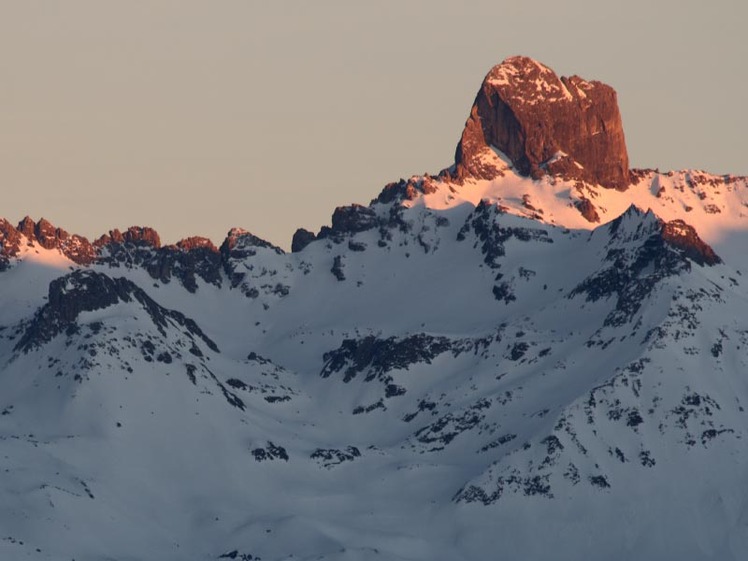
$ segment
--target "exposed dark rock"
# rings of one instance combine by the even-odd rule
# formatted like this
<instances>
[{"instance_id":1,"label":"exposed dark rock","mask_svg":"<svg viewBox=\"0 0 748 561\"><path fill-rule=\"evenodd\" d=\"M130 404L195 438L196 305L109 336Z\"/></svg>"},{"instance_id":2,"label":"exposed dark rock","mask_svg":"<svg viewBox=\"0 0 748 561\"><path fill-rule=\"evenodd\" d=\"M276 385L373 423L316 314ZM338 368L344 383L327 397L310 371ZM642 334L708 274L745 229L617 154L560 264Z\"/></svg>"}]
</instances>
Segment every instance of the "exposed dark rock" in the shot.
<instances>
[{"instance_id":1,"label":"exposed dark rock","mask_svg":"<svg viewBox=\"0 0 748 561\"><path fill-rule=\"evenodd\" d=\"M694 228L683 221L678 219L662 224L661 235L663 240L672 246L682 251L683 255L700 265L713 265L723 262L710 246L701 240Z\"/></svg>"},{"instance_id":2,"label":"exposed dark rock","mask_svg":"<svg viewBox=\"0 0 748 561\"><path fill-rule=\"evenodd\" d=\"M656 238L662 243L677 251L679 255L701 265L715 265L723 262L710 246L701 240L694 228L682 220L678 219L665 223L650 211L645 213L632 204L625 213L611 222L609 228L609 232L614 238L619 237L619 232L624 222L633 220L636 224L635 236L645 240L647 234ZM654 245L655 241L650 238L650 243Z\"/></svg>"},{"instance_id":3,"label":"exposed dark rock","mask_svg":"<svg viewBox=\"0 0 748 561\"><path fill-rule=\"evenodd\" d=\"M192 237L184 238L175 244L178 249L188 252L194 250L203 249L214 253L218 253L218 250L211 240L207 238L198 236L194 236Z\"/></svg>"},{"instance_id":4,"label":"exposed dark rock","mask_svg":"<svg viewBox=\"0 0 748 561\"><path fill-rule=\"evenodd\" d=\"M20 234L26 237L29 243L37 243L42 247L49 250L57 249L72 261L78 264L85 265L92 263L96 257L96 250L85 237L70 234L61 228L57 228L43 217L37 224L28 215L19 224L17 229L12 227L6 220L0 221L0 271L8 257L17 255L20 244Z\"/></svg>"},{"instance_id":5,"label":"exposed dark rock","mask_svg":"<svg viewBox=\"0 0 748 561\"><path fill-rule=\"evenodd\" d=\"M584 198L579 201L575 203L575 206L586 220L592 223L600 223L600 218L595 207L591 201L586 198Z\"/></svg>"},{"instance_id":6,"label":"exposed dark rock","mask_svg":"<svg viewBox=\"0 0 748 561\"><path fill-rule=\"evenodd\" d=\"M125 242L124 238L121 232L117 229L114 229L105 234L102 235L94 241L94 246L98 248L103 247L109 245L113 243L122 244Z\"/></svg>"},{"instance_id":7,"label":"exposed dark rock","mask_svg":"<svg viewBox=\"0 0 748 561\"><path fill-rule=\"evenodd\" d=\"M157 249L161 247L161 243L159 235L154 229L147 227L132 226L123 233L117 229L111 230L108 234L104 234L94 242L94 246L98 248L113 244L123 244L127 243L139 247L148 247Z\"/></svg>"},{"instance_id":8,"label":"exposed dark rock","mask_svg":"<svg viewBox=\"0 0 748 561\"><path fill-rule=\"evenodd\" d=\"M170 364L173 360L171 355L170 353L165 351L161 353L156 357L157 361L162 362L166 364Z\"/></svg>"},{"instance_id":9,"label":"exposed dark rock","mask_svg":"<svg viewBox=\"0 0 748 561\"><path fill-rule=\"evenodd\" d=\"M74 262L80 265L87 265L92 263L96 260L97 256L96 250L92 244L85 238L76 234L63 238L58 234L59 244L59 248L62 253Z\"/></svg>"},{"instance_id":10,"label":"exposed dark rock","mask_svg":"<svg viewBox=\"0 0 748 561\"><path fill-rule=\"evenodd\" d=\"M655 286L664 279L690 270L692 261L702 265L713 265L721 261L706 243L699 239L692 227L679 220L665 224L650 211L646 213L632 205L625 213L610 223L607 230L610 237L602 269L579 284L571 293L571 297L584 293L589 301L596 301L602 298L617 297L616 306L605 321L605 325L620 325L630 320L638 311Z\"/></svg>"},{"instance_id":11,"label":"exposed dark rock","mask_svg":"<svg viewBox=\"0 0 748 561\"><path fill-rule=\"evenodd\" d=\"M333 265L331 268L331 273L335 276L338 281L343 281L346 279L345 275L343 271L344 266L343 261L343 257L340 255L334 256Z\"/></svg>"},{"instance_id":12,"label":"exposed dark rock","mask_svg":"<svg viewBox=\"0 0 748 561\"><path fill-rule=\"evenodd\" d=\"M384 404L382 398L376 402L365 406L358 406L353 409L352 414L357 415L365 413L370 413L376 410L385 410L387 409Z\"/></svg>"},{"instance_id":13,"label":"exposed dark rock","mask_svg":"<svg viewBox=\"0 0 748 561\"><path fill-rule=\"evenodd\" d=\"M77 327L76 320L81 312L105 309L120 302L138 302L148 314L160 333L165 334L170 322L174 323L187 333L200 339L213 351L218 352L217 346L202 331L196 323L179 312L161 307L133 282L125 278L112 278L107 275L88 270L79 270L54 280L50 283L47 303L41 307L17 344L14 350L27 352L48 342L61 333Z\"/></svg>"},{"instance_id":14,"label":"exposed dark rock","mask_svg":"<svg viewBox=\"0 0 748 561\"><path fill-rule=\"evenodd\" d=\"M418 430L414 435L417 441L428 446L429 451L440 451L462 433L474 429L485 417L485 411L491 407L491 401L485 398L479 400L464 410L447 414L440 417L432 423Z\"/></svg>"},{"instance_id":15,"label":"exposed dark rock","mask_svg":"<svg viewBox=\"0 0 748 561\"><path fill-rule=\"evenodd\" d=\"M513 361L517 361L523 357L529 348L529 345L525 342L519 342L514 344L509 355L509 359Z\"/></svg>"},{"instance_id":16,"label":"exposed dark rock","mask_svg":"<svg viewBox=\"0 0 748 561\"><path fill-rule=\"evenodd\" d=\"M336 449L325 449L317 448L310 456L310 458L316 460L325 468L330 468L339 465L343 463L352 461L361 456L361 454L358 448L354 446L347 446L344 450Z\"/></svg>"},{"instance_id":17,"label":"exposed dark rock","mask_svg":"<svg viewBox=\"0 0 748 561\"><path fill-rule=\"evenodd\" d=\"M240 380L233 378L231 378L226 381L226 384L235 389L238 389L245 390L248 388L247 384Z\"/></svg>"},{"instance_id":18,"label":"exposed dark rock","mask_svg":"<svg viewBox=\"0 0 748 561\"><path fill-rule=\"evenodd\" d=\"M18 231L31 241L35 241L35 234L36 224L32 218L26 215L19 223L17 227Z\"/></svg>"},{"instance_id":19,"label":"exposed dark rock","mask_svg":"<svg viewBox=\"0 0 748 561\"><path fill-rule=\"evenodd\" d=\"M240 228L232 228L219 249L224 270L230 281L232 288L241 285L246 275L241 264L247 259L257 254L258 250L266 249L280 255L285 253L282 249ZM252 296L254 290L255 296L260 294L255 287L246 287L245 294Z\"/></svg>"},{"instance_id":20,"label":"exposed dark rock","mask_svg":"<svg viewBox=\"0 0 748 561\"><path fill-rule=\"evenodd\" d=\"M39 222L34 225L34 234L40 245L46 249L52 249L58 246L58 240L67 238L68 234L63 230L56 229L50 222L43 218Z\"/></svg>"},{"instance_id":21,"label":"exposed dark rock","mask_svg":"<svg viewBox=\"0 0 748 561\"><path fill-rule=\"evenodd\" d=\"M149 227L142 227L132 226L125 232L122 235L124 242L136 245L146 245L158 249L161 245L160 237L156 231Z\"/></svg>"},{"instance_id":22,"label":"exposed dark rock","mask_svg":"<svg viewBox=\"0 0 748 561\"><path fill-rule=\"evenodd\" d=\"M492 288L492 292L496 300L504 302L506 304L516 301L516 297L512 289L511 285L505 282L496 285Z\"/></svg>"},{"instance_id":23,"label":"exposed dark rock","mask_svg":"<svg viewBox=\"0 0 748 561\"><path fill-rule=\"evenodd\" d=\"M20 246L22 238L21 233L11 224L6 219L0 219L0 271L5 270L9 265L10 258L17 256L20 250Z\"/></svg>"},{"instance_id":24,"label":"exposed dark rock","mask_svg":"<svg viewBox=\"0 0 748 561\"><path fill-rule=\"evenodd\" d=\"M435 192L437 188L436 184L437 178L427 174L419 177L411 177L409 180L401 179L397 182L393 182L386 185L377 197L371 201L372 204L377 203L389 204L394 201L414 200L420 194L429 194Z\"/></svg>"},{"instance_id":25,"label":"exposed dark rock","mask_svg":"<svg viewBox=\"0 0 748 561\"><path fill-rule=\"evenodd\" d=\"M393 337L386 339L379 339L374 336L369 336L362 339L345 339L338 349L325 353L323 357L325 363L320 374L323 378L344 370L343 382L348 382L361 372L367 372L366 381L382 378L384 374L395 369L407 369L410 365L423 362L429 364L432 359L451 348L449 339L420 334L400 339Z\"/></svg>"},{"instance_id":26,"label":"exposed dark rock","mask_svg":"<svg viewBox=\"0 0 748 561\"><path fill-rule=\"evenodd\" d=\"M300 252L308 245L316 239L316 237L314 233L303 228L299 228L293 235L291 249L293 253Z\"/></svg>"},{"instance_id":27,"label":"exposed dark rock","mask_svg":"<svg viewBox=\"0 0 748 561\"><path fill-rule=\"evenodd\" d=\"M228 233L220 248L220 252L224 255L234 258L246 258L247 256L256 255L256 248L264 248L269 249L280 255L285 253L282 249L240 228L232 228Z\"/></svg>"},{"instance_id":28,"label":"exposed dark rock","mask_svg":"<svg viewBox=\"0 0 748 561\"><path fill-rule=\"evenodd\" d=\"M151 228L130 227L124 234L115 229L98 239L94 244L98 250L97 262L107 264L111 266L138 267L145 269L152 278L168 284L174 276L189 292L197 291L197 278L217 286L221 286L221 255L209 239L201 237L192 237L181 240L176 244L162 247L157 233Z\"/></svg>"},{"instance_id":29,"label":"exposed dark rock","mask_svg":"<svg viewBox=\"0 0 748 561\"><path fill-rule=\"evenodd\" d=\"M501 436L495 440L481 447L480 452L486 452L496 447L502 446L516 439L517 435L512 433L508 433Z\"/></svg>"},{"instance_id":30,"label":"exposed dark rock","mask_svg":"<svg viewBox=\"0 0 748 561\"><path fill-rule=\"evenodd\" d=\"M183 286L190 292L194 293L197 289L197 278L199 277L207 283L217 286L221 286L221 255L211 241L206 238L193 237L179 241L176 245L164 247L152 254L145 254L147 259L143 265L152 278L168 283L173 275L177 277Z\"/></svg>"},{"instance_id":31,"label":"exposed dark rock","mask_svg":"<svg viewBox=\"0 0 748 561\"><path fill-rule=\"evenodd\" d=\"M591 476L588 478L590 483L593 485L603 489L610 488L610 485L606 476L602 475L598 475L594 476Z\"/></svg>"},{"instance_id":32,"label":"exposed dark rock","mask_svg":"<svg viewBox=\"0 0 748 561\"><path fill-rule=\"evenodd\" d=\"M467 237L468 233L473 232L481 244L481 250L484 256L484 262L492 268L499 268L499 259L505 255L504 243L512 238L522 241L539 241L547 243L554 243L544 228L523 228L502 226L500 218L502 211L498 206L483 199L467 218L457 237L458 241L464 241Z\"/></svg>"},{"instance_id":33,"label":"exposed dark rock","mask_svg":"<svg viewBox=\"0 0 748 561\"><path fill-rule=\"evenodd\" d=\"M348 206L337 207L332 216L332 231L336 233L356 233L368 230L377 227L378 221L376 214L371 208L356 204Z\"/></svg>"},{"instance_id":34,"label":"exposed dark rock","mask_svg":"<svg viewBox=\"0 0 748 561\"><path fill-rule=\"evenodd\" d=\"M405 415L402 420L405 422L410 422L417 417L420 412L429 411L434 411L437 404L434 402L421 399L418 405L418 409L414 412Z\"/></svg>"},{"instance_id":35,"label":"exposed dark rock","mask_svg":"<svg viewBox=\"0 0 748 561\"><path fill-rule=\"evenodd\" d=\"M639 457L641 465L645 467L653 467L656 463L655 459L651 457L651 452L647 450L644 450L639 453Z\"/></svg>"},{"instance_id":36,"label":"exposed dark rock","mask_svg":"<svg viewBox=\"0 0 748 561\"><path fill-rule=\"evenodd\" d=\"M349 240L348 244L348 248L350 251L357 252L362 252L366 250L366 244L362 242L354 242L353 240Z\"/></svg>"},{"instance_id":37,"label":"exposed dark rock","mask_svg":"<svg viewBox=\"0 0 748 561\"><path fill-rule=\"evenodd\" d=\"M230 230L219 251L209 239L195 236L183 239L175 244L162 247L158 233L153 228L132 226L124 232L115 229L100 237L91 245L86 238L68 233L43 219L36 223L29 217L25 217L16 229L6 221L0 221L0 270L7 268L11 258L18 254L23 236L31 243L36 243L47 249L58 249L76 264L87 265L95 262L113 267L142 267L154 279L167 284L175 277L189 292L195 292L198 287L197 279L220 287L222 283L222 270L226 272L233 286L240 284L246 274L238 268L239 263L256 254L259 248L269 249L278 254L284 254L283 250L243 230L237 228ZM258 289L249 287L246 292Z\"/></svg>"},{"instance_id":38,"label":"exposed dark rock","mask_svg":"<svg viewBox=\"0 0 748 561\"><path fill-rule=\"evenodd\" d=\"M286 451L282 446L276 445L271 441L268 441L266 446L263 448L254 448L251 452L257 462L265 461L282 460L288 462L289 457Z\"/></svg>"},{"instance_id":39,"label":"exposed dark rock","mask_svg":"<svg viewBox=\"0 0 748 561\"><path fill-rule=\"evenodd\" d=\"M493 179L504 174L492 162L491 152L494 148L506 155L521 174L538 178L545 174L558 174L567 179L577 179L611 188L624 189L629 185L628 158L616 93L611 87L599 82L588 82L576 76L560 78L549 68L527 57L511 57L492 69L485 78L475 100L456 151L454 178L461 181L467 178Z\"/></svg>"},{"instance_id":40,"label":"exposed dark rock","mask_svg":"<svg viewBox=\"0 0 748 561\"><path fill-rule=\"evenodd\" d=\"M500 500L503 495L508 492L517 494L521 493L526 496L541 496L547 498L553 498L549 481L551 475L537 475L523 476L520 471L515 469L506 474L497 477L495 483L495 490L488 492L477 485L470 485L458 492L454 499L458 502L481 502L487 506Z\"/></svg>"},{"instance_id":41,"label":"exposed dark rock","mask_svg":"<svg viewBox=\"0 0 748 561\"><path fill-rule=\"evenodd\" d=\"M261 561L261 558L257 556L253 556L252 554L245 553L241 553L237 550L233 550L219 556L218 559L227 559L241 561Z\"/></svg>"},{"instance_id":42,"label":"exposed dark rock","mask_svg":"<svg viewBox=\"0 0 748 561\"><path fill-rule=\"evenodd\" d=\"M404 395L406 393L406 389L401 386L394 384L387 384L385 388L385 397L388 398Z\"/></svg>"}]
</instances>

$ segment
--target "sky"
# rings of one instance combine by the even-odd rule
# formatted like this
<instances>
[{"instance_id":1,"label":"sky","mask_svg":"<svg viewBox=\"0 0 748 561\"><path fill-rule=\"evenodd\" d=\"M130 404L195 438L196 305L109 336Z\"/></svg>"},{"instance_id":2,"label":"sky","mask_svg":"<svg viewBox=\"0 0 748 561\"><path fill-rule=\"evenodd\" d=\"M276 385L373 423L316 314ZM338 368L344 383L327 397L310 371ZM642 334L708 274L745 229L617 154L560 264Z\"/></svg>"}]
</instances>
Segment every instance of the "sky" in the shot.
<instances>
[{"instance_id":1,"label":"sky","mask_svg":"<svg viewBox=\"0 0 748 561\"><path fill-rule=\"evenodd\" d=\"M207 236L219 245L231 227L241 227L287 249L296 227L315 230L328 223L335 206L370 202L386 183L416 174L435 173L452 163L456 144L483 76L505 58L519 54L534 57L562 75L574 74L608 83L617 90L632 167L687 168L748 176L748 42L745 37L748 5L744 0L632 0L614 3L586 0L521 2L424 0L296 0L0 0L0 215L15 223L28 214L93 239L111 229L138 225L155 227L166 244L191 235Z\"/></svg>"}]
</instances>

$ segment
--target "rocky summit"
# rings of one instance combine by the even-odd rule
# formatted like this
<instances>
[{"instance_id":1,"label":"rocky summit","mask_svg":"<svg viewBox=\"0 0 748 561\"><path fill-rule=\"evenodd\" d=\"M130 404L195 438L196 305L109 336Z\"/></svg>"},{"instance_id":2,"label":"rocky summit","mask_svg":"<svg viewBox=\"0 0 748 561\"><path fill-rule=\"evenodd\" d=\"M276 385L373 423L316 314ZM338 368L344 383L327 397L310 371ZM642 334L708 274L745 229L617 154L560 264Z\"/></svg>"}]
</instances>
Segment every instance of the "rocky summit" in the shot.
<instances>
[{"instance_id":1,"label":"rocky summit","mask_svg":"<svg viewBox=\"0 0 748 561\"><path fill-rule=\"evenodd\" d=\"M167 245L151 227L115 228L91 243L44 220L0 221L0 557L39 561L159 560L168 561L386 561L660 559L741 561L748 558L748 383L748 283L748 178L697 171L629 170L614 91L601 83L561 77L532 59L513 57L491 70L482 85L452 165L440 173L400 179L385 186L369 205L340 206L317 232L297 230L290 254L241 228L232 228L220 245L198 236Z\"/></svg>"},{"instance_id":2,"label":"rocky summit","mask_svg":"<svg viewBox=\"0 0 748 561\"><path fill-rule=\"evenodd\" d=\"M568 180L577 179L615 189L626 189L629 184L629 163L616 93L610 86L596 81L589 82L577 76L559 78L550 68L530 58L518 56L506 59L487 74L476 97L456 151L456 176L459 181L469 178L485 180L499 176L502 172L485 156L495 149L506 155L520 173L536 179L545 174L558 175Z\"/></svg>"}]
</instances>

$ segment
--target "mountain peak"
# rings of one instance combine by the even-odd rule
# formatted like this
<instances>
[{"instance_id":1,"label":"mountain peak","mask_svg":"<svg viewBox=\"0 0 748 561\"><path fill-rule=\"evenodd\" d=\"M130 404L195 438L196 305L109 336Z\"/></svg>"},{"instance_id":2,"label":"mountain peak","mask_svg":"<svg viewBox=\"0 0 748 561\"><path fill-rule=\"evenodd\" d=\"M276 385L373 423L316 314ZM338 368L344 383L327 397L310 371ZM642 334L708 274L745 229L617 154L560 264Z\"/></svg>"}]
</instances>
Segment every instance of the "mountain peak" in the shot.
<instances>
[{"instance_id":1,"label":"mountain peak","mask_svg":"<svg viewBox=\"0 0 748 561\"><path fill-rule=\"evenodd\" d=\"M529 57L523 56L514 56L506 59L500 64L493 67L483 81L497 87L509 86L513 90L520 89L529 94L534 89L538 95L542 95L548 101L561 100L571 101L573 99L571 94L566 88L552 69ZM532 103L534 99L525 99L527 103Z\"/></svg>"},{"instance_id":2,"label":"mountain peak","mask_svg":"<svg viewBox=\"0 0 748 561\"><path fill-rule=\"evenodd\" d=\"M577 76L559 77L548 67L528 57L514 56L493 67L485 77L475 100L456 151L455 172L457 181L473 178L490 180L503 175L496 152L500 153L510 160L519 173L536 179L546 175L559 175L566 179L579 180L621 190L626 189L630 183L627 152L616 92L609 86L600 82L589 82Z\"/></svg>"}]
</instances>

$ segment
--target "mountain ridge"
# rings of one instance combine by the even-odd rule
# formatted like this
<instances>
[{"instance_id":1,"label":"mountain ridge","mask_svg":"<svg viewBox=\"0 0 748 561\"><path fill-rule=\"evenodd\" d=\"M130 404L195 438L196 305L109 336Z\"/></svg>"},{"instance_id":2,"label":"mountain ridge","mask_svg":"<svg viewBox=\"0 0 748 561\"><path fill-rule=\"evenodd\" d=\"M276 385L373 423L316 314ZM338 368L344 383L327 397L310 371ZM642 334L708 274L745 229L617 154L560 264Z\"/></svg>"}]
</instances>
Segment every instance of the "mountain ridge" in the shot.
<instances>
[{"instance_id":1,"label":"mountain ridge","mask_svg":"<svg viewBox=\"0 0 748 561\"><path fill-rule=\"evenodd\" d=\"M495 176L458 175L457 167L388 184L370 204L339 207L319 233L298 230L289 253L239 228L231 229L220 247L199 236L164 246L155 230L138 226L85 243L44 220L0 221L0 493L0 556L40 560L161 559L362 560L547 559L606 558L743 559L748 549L746 474L748 335L748 290L744 282L748 179L689 170L664 174L651 170L631 170L627 189L597 185L555 166L529 170L497 148L479 152Z\"/></svg>"}]
</instances>

